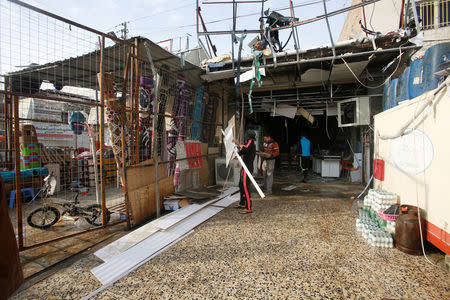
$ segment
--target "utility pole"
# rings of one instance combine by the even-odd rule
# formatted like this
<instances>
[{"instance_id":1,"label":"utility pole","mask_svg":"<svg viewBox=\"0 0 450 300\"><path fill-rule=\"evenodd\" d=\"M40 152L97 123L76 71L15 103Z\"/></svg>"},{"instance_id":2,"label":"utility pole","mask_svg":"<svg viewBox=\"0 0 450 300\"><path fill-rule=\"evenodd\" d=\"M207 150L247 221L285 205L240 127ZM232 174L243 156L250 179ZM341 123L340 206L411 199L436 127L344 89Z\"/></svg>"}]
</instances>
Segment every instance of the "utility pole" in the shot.
<instances>
[{"instance_id":1,"label":"utility pole","mask_svg":"<svg viewBox=\"0 0 450 300\"><path fill-rule=\"evenodd\" d=\"M124 22L120 24L119 25L119 26L123 26L123 29L119 30L121 33L121 39L126 40L127 38L128 29L127 28L127 23L129 22Z\"/></svg>"}]
</instances>

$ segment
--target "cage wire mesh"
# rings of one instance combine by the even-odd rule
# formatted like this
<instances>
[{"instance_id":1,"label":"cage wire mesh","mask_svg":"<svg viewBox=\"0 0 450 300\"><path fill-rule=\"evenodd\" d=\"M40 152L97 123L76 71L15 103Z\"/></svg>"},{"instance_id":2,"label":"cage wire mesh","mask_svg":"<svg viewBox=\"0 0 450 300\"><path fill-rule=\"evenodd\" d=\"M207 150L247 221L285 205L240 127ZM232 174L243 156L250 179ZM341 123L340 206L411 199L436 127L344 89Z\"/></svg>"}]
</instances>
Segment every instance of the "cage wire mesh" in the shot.
<instances>
[{"instance_id":1,"label":"cage wire mesh","mask_svg":"<svg viewBox=\"0 0 450 300\"><path fill-rule=\"evenodd\" d=\"M0 0L0 54L1 136L1 172L10 204L10 214L22 248L82 232L102 223L102 216L99 212L102 199L101 184L103 180L106 205L104 215L109 224L119 221L127 210L122 183L124 179L123 167L140 164L157 155L164 166L166 175L173 176L175 186L180 175L179 160L188 158L177 155L178 143L188 141L202 142L208 146L216 146L220 137L216 115L219 97L206 86L195 85L188 81L189 72L177 70L179 62L171 65L166 58L161 58L157 68L161 81L156 108L154 104L156 83L152 68L145 53L144 39L138 38L123 41L56 16L19 4L5 0ZM23 202L16 203L15 164L20 165L20 194ZM100 80L103 86L104 112L104 123L101 124L101 101ZM103 148L100 142L102 134L104 138ZM103 77L97 75L103 71Z\"/></svg>"},{"instance_id":2,"label":"cage wire mesh","mask_svg":"<svg viewBox=\"0 0 450 300\"><path fill-rule=\"evenodd\" d=\"M101 177L105 185L106 206L112 214L106 214L110 223L120 220L124 200L116 165L110 145L108 126L100 126L99 87L97 75L100 71L100 57L101 35L9 1L0 0L0 87L2 103L1 136L1 170L9 206L9 212L18 236L22 235L24 247L83 231L102 224L99 191ZM116 89L122 91L121 87L126 55L131 51L130 45L105 38L103 68L105 73L111 73L117 83ZM18 213L16 200L17 194L15 179L15 152L20 155L21 187L22 209ZM99 138L101 127L106 140L101 163ZM14 135L19 135L19 143L15 144ZM130 95L129 85L125 92ZM17 100L18 109L14 104Z\"/></svg>"}]
</instances>

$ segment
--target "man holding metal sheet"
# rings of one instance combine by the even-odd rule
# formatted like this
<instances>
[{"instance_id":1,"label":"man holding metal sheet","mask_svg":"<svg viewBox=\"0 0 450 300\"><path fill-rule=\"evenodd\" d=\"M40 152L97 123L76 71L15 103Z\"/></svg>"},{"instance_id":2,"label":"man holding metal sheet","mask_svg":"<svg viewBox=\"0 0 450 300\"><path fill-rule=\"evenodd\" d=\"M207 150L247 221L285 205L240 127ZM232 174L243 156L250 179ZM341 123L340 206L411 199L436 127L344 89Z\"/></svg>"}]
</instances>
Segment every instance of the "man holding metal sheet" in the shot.
<instances>
[{"instance_id":1,"label":"man holding metal sheet","mask_svg":"<svg viewBox=\"0 0 450 300\"><path fill-rule=\"evenodd\" d=\"M245 144L243 145L238 142L239 141L233 140L240 148L239 155L242 156L242 159L246 166L248 170L253 170L253 164L256 152L255 133L254 131L248 130L245 135ZM250 181L249 177L242 167L240 174L240 180L239 184L240 190L240 203L233 207L244 209L239 212L245 214L252 212L252 202L250 188Z\"/></svg>"},{"instance_id":2,"label":"man holding metal sheet","mask_svg":"<svg viewBox=\"0 0 450 300\"><path fill-rule=\"evenodd\" d=\"M264 177L264 184L266 192L266 195L272 194L273 175L275 167L275 160L279 155L279 147L278 143L273 140L270 134L265 134L263 146L261 155L264 160L262 166Z\"/></svg>"}]
</instances>

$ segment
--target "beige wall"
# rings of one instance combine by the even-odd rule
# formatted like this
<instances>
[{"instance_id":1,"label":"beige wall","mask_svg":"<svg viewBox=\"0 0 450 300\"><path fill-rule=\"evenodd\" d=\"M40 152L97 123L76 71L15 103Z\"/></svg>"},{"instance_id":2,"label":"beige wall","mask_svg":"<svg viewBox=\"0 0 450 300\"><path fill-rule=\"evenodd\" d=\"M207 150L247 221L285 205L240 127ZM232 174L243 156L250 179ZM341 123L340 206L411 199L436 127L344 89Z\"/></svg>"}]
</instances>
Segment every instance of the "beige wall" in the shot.
<instances>
[{"instance_id":1,"label":"beige wall","mask_svg":"<svg viewBox=\"0 0 450 300\"><path fill-rule=\"evenodd\" d=\"M396 193L399 197L401 204L418 205L425 210L427 220L449 233L450 211L450 142L449 138L450 126L450 119L448 115L450 108L450 88L445 88L434 100L435 106L430 106L425 111L426 117L422 123L414 122L411 127L418 123L416 128L425 134L424 139L416 138L399 144L400 139L392 140L382 140L376 137L378 133L382 134L388 134L397 130L412 116L421 104L432 96L433 91L427 93L391 109L374 116L375 123L374 158L380 158L385 160L385 181L374 180L375 187ZM404 167L407 163L412 167L428 162L431 162L426 170L415 175L408 175L401 171L398 164ZM394 151L395 145L401 146L401 151ZM427 152L423 149L431 149L431 155ZM420 147L426 144L430 147ZM408 140L407 136L403 141Z\"/></svg>"},{"instance_id":2,"label":"beige wall","mask_svg":"<svg viewBox=\"0 0 450 300\"><path fill-rule=\"evenodd\" d=\"M401 9L401 0L382 0L373 4L364 6L363 8L355 9L349 12L340 35L339 40L340 41L346 40L354 38L358 38L358 35L365 36L365 34L361 29L359 22L361 19L364 25L363 9L364 10L366 23L368 29L385 34L398 28ZM358 4L362 2L362 0L353 0L352 5Z\"/></svg>"}]
</instances>

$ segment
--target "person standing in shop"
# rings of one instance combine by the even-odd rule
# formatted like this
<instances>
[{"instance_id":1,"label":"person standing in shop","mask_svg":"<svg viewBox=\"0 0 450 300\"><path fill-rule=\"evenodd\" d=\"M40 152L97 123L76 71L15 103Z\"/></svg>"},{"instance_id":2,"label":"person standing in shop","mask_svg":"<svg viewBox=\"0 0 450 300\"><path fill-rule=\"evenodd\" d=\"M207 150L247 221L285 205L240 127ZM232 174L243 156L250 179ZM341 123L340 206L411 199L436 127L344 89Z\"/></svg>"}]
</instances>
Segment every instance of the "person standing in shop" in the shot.
<instances>
[{"instance_id":1,"label":"person standing in shop","mask_svg":"<svg viewBox=\"0 0 450 300\"><path fill-rule=\"evenodd\" d=\"M305 134L301 134L301 136L300 140L298 144L299 150L298 148L299 158L299 162L301 170L303 174L303 182L307 183L307 175L309 168L310 170L312 165L311 156L311 145L310 140L306 138Z\"/></svg>"},{"instance_id":2,"label":"person standing in shop","mask_svg":"<svg viewBox=\"0 0 450 300\"><path fill-rule=\"evenodd\" d=\"M254 131L248 130L245 135L245 145L240 144L236 139L232 141L240 147L239 154L244 162L246 166L249 171L253 170L253 165L256 153L256 141L255 143L256 136ZM234 207L243 209L239 212L242 214L252 213L252 201L250 189L250 180L248 176L243 167L241 168L239 185L240 191L240 203L234 206Z\"/></svg>"},{"instance_id":3,"label":"person standing in shop","mask_svg":"<svg viewBox=\"0 0 450 300\"><path fill-rule=\"evenodd\" d=\"M275 160L279 155L279 147L278 143L274 141L270 134L266 134L264 137L264 141L262 150L266 155L263 162L262 167L264 178L265 194L268 195L272 194L273 177L275 166Z\"/></svg>"}]
</instances>

